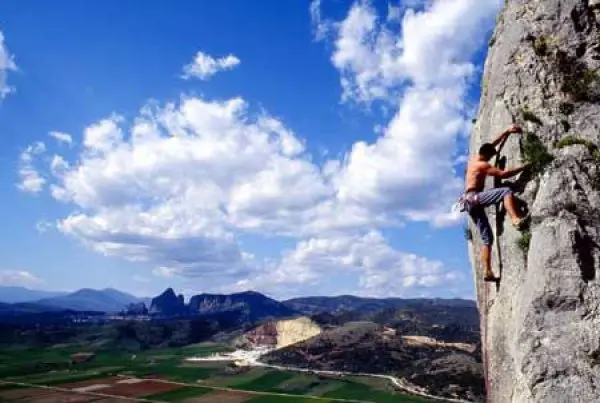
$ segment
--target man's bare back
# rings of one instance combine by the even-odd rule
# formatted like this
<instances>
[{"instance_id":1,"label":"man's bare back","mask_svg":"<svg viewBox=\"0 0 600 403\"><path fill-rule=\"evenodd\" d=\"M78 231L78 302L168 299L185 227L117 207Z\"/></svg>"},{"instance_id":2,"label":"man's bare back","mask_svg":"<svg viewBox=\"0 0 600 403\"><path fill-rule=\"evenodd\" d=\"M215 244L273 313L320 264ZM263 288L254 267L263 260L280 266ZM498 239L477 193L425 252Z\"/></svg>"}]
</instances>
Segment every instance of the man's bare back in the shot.
<instances>
[{"instance_id":1,"label":"man's bare back","mask_svg":"<svg viewBox=\"0 0 600 403\"><path fill-rule=\"evenodd\" d=\"M487 176L491 166L488 162L484 161L483 162L479 156L473 156L469 161L467 166L466 177L465 184L466 182L466 191L474 191L479 192L483 190L486 176Z\"/></svg>"}]
</instances>

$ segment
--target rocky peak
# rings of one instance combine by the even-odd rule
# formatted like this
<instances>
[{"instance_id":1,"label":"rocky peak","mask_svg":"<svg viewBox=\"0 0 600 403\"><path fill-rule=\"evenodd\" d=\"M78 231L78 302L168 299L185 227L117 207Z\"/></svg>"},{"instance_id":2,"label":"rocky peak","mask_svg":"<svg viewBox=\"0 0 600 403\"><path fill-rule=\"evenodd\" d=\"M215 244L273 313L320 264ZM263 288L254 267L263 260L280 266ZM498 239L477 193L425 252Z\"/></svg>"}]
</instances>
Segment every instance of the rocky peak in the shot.
<instances>
[{"instance_id":1,"label":"rocky peak","mask_svg":"<svg viewBox=\"0 0 600 403\"><path fill-rule=\"evenodd\" d=\"M213 313L237 310L246 310L250 316L258 318L275 317L281 317L294 314L295 312L283 304L257 292L247 292L237 293L228 295L212 294L201 294L192 297L189 305L192 312L201 313Z\"/></svg>"},{"instance_id":2,"label":"rocky peak","mask_svg":"<svg viewBox=\"0 0 600 403\"><path fill-rule=\"evenodd\" d=\"M172 288L168 288L160 295L152 299L149 312L150 314L169 315L173 315L175 316L180 315L186 312L186 308L183 295L177 296Z\"/></svg>"},{"instance_id":3,"label":"rocky peak","mask_svg":"<svg viewBox=\"0 0 600 403\"><path fill-rule=\"evenodd\" d=\"M600 57L599 0L510 0L499 15L486 60L479 111L471 139L471 154L475 154L479 147L511 123L522 124L524 135L512 135L503 146L499 158L493 161L500 167L515 167L525 161L532 162L532 169L515 178L488 184L513 186L523 211L531 212L531 223L528 231L520 232L512 227L502 206L486 209L496 236L492 260L495 273L501 276L499 283L484 283L479 253L481 243L476 229L470 225L469 250L472 262L481 317L482 339L488 402L537 402L552 403L600 401L600 289L597 276L600 258L600 114Z\"/></svg>"}]
</instances>

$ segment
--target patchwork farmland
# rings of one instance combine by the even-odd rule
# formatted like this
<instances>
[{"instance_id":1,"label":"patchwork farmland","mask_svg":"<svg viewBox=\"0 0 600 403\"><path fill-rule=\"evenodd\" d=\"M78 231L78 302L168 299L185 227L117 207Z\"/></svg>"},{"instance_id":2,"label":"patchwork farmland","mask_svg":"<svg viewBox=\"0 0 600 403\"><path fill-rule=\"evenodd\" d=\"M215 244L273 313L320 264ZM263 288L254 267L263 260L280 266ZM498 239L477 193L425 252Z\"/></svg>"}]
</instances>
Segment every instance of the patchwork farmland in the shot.
<instances>
[{"instance_id":1,"label":"patchwork farmland","mask_svg":"<svg viewBox=\"0 0 600 403\"><path fill-rule=\"evenodd\" d=\"M0 402L41 403L76 402L141 402L232 403L245 402L260 403L279 402L283 403L328 402L418 403L426 400L405 395L395 391L385 382L375 383L371 380L352 377L340 378L259 368L235 368L223 362L211 362L191 363L183 361L185 357L211 354L223 350L222 346L206 344L176 349L162 349L135 354L98 350L93 359L75 364L67 359L82 348L79 346L60 346L53 349L26 349L0 350Z\"/></svg>"}]
</instances>

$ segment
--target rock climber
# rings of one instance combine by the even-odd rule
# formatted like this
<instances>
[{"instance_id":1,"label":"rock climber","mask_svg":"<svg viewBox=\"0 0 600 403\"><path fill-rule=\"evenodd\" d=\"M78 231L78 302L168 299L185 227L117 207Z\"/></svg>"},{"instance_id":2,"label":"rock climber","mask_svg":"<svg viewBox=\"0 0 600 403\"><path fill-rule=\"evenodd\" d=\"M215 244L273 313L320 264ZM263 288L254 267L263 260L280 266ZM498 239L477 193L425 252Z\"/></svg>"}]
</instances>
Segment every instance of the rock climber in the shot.
<instances>
[{"instance_id":1,"label":"rock climber","mask_svg":"<svg viewBox=\"0 0 600 403\"><path fill-rule=\"evenodd\" d=\"M503 170L493 166L489 162L498 152L495 147L504 141L510 134L523 132L518 125L511 125L496 137L492 142L481 145L477 155L473 156L468 162L466 174L466 185L465 192L459 200L461 211L467 211L478 230L483 243L481 254L481 259L484 265L484 281L499 281L492 271L491 262L491 255L493 235L487 216L483 208L503 201L506 209L510 216L511 222L516 229L521 230L529 217L529 214L520 218L516 210L513 192L509 187L501 187L484 190L485 180L487 176L503 178L508 178L516 175L528 168L529 163L517 168Z\"/></svg>"}]
</instances>

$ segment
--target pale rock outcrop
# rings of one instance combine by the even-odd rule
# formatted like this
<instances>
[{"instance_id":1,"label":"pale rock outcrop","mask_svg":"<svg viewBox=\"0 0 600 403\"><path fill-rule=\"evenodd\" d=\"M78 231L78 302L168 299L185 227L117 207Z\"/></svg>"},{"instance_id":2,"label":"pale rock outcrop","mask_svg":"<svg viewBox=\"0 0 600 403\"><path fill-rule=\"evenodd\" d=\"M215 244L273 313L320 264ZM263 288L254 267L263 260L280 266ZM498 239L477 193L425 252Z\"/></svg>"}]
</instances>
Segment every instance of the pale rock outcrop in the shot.
<instances>
[{"instance_id":1,"label":"pale rock outcrop","mask_svg":"<svg viewBox=\"0 0 600 403\"><path fill-rule=\"evenodd\" d=\"M530 133L534 133L554 158L538 175L525 174L503 182L512 183L524 205L531 212L530 239L513 228L501 207L487 209L495 234L493 264L495 273L502 276L499 284L483 283L479 254L480 243L477 230L470 226L472 236L469 245L482 321L482 335L487 376L488 401L496 403L515 402L565 403L600 402L600 290L598 276L600 253L600 155L596 148L600 143L600 72L594 71L600 67L600 0L509 0L499 16L485 65L480 108L471 139L471 154L476 153L479 146L512 123L519 123ZM517 166L524 161L528 135L511 135L501 152L507 167ZM565 146L567 137L581 144Z\"/></svg>"},{"instance_id":2,"label":"pale rock outcrop","mask_svg":"<svg viewBox=\"0 0 600 403\"><path fill-rule=\"evenodd\" d=\"M300 317L287 320L269 321L245 333L242 337L238 344L254 347L268 347L278 349L304 341L320 334L322 330L319 325L307 317Z\"/></svg>"}]
</instances>

